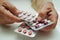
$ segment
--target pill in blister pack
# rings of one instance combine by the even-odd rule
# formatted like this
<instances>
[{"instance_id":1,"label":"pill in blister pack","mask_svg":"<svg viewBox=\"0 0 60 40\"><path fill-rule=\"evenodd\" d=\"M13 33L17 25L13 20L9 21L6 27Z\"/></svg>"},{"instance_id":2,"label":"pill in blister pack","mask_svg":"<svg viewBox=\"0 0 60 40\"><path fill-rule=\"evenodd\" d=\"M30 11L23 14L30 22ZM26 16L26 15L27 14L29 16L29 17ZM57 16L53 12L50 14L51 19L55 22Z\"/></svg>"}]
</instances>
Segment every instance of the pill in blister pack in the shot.
<instances>
[{"instance_id":1,"label":"pill in blister pack","mask_svg":"<svg viewBox=\"0 0 60 40\"><path fill-rule=\"evenodd\" d=\"M26 23L22 23L18 28L14 30L16 32L20 34L25 35L31 37L35 37L36 33L36 32L31 29Z\"/></svg>"},{"instance_id":2,"label":"pill in blister pack","mask_svg":"<svg viewBox=\"0 0 60 40\"><path fill-rule=\"evenodd\" d=\"M26 21L31 22L36 19L37 15L35 14L30 13L22 11L22 13L18 15L19 18Z\"/></svg>"},{"instance_id":3,"label":"pill in blister pack","mask_svg":"<svg viewBox=\"0 0 60 40\"><path fill-rule=\"evenodd\" d=\"M34 24L30 25L32 29L36 31L48 26L52 24L53 24L53 22L49 20L45 19L39 22L33 21L33 23Z\"/></svg>"},{"instance_id":4,"label":"pill in blister pack","mask_svg":"<svg viewBox=\"0 0 60 40\"><path fill-rule=\"evenodd\" d=\"M22 16L22 20L28 21L26 22L28 26L29 25L32 29L36 31L37 30L39 30L43 28L48 26L49 25L53 24L53 22L49 20L45 19L41 21L37 22L37 19L38 15L29 13L27 12L23 12L22 14L26 13L26 15ZM27 17L28 18L23 18L23 17ZM29 22L31 23L28 23Z\"/></svg>"},{"instance_id":5,"label":"pill in blister pack","mask_svg":"<svg viewBox=\"0 0 60 40\"><path fill-rule=\"evenodd\" d=\"M37 31L41 29L50 25L54 23L53 22L49 20L45 19L41 21L37 21L37 19L38 15L34 14L33 14L26 12L23 11L22 13L18 15L19 18L23 20L26 20L14 31L20 34L25 35L31 37L35 37Z\"/></svg>"}]
</instances>

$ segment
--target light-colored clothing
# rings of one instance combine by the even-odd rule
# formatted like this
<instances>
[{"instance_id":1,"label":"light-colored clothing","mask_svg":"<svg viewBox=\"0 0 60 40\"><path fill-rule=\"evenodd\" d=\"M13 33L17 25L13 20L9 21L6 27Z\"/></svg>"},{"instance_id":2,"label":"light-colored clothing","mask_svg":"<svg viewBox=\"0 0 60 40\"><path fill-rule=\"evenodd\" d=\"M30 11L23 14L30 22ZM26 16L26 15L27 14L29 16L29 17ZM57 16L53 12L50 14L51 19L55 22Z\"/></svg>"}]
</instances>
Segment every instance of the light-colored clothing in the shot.
<instances>
[{"instance_id":1,"label":"light-colored clothing","mask_svg":"<svg viewBox=\"0 0 60 40\"><path fill-rule=\"evenodd\" d=\"M39 12L44 3L48 2L52 2L52 0L31 0L32 4L32 7L38 12ZM5 1L7 0L0 0L0 5ZM17 0L17 1L18 1L19 0Z\"/></svg>"},{"instance_id":2,"label":"light-colored clothing","mask_svg":"<svg viewBox=\"0 0 60 40\"><path fill-rule=\"evenodd\" d=\"M43 5L44 3L48 2L52 2L52 0L31 0L32 4L32 6L38 13L39 11Z\"/></svg>"}]
</instances>

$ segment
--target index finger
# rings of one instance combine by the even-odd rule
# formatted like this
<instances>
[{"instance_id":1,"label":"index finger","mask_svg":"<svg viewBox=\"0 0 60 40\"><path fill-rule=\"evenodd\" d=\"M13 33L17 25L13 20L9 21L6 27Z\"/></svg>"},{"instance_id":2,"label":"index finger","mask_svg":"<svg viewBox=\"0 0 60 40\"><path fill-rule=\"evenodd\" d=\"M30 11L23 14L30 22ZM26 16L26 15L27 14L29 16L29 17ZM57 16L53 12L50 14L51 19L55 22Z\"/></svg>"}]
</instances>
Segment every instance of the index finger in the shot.
<instances>
[{"instance_id":1,"label":"index finger","mask_svg":"<svg viewBox=\"0 0 60 40\"><path fill-rule=\"evenodd\" d=\"M52 21L52 22L57 23L58 17L58 15L56 11L54 10L50 12L47 18Z\"/></svg>"},{"instance_id":2,"label":"index finger","mask_svg":"<svg viewBox=\"0 0 60 40\"><path fill-rule=\"evenodd\" d=\"M3 15L3 16L7 17L8 20L8 18L15 21L16 22L21 22L20 18L19 18L11 13L8 9L7 11L3 6L0 6L0 11Z\"/></svg>"},{"instance_id":3,"label":"index finger","mask_svg":"<svg viewBox=\"0 0 60 40\"><path fill-rule=\"evenodd\" d=\"M15 15L18 15L20 13L20 9L19 11L15 6L10 3L5 1L6 2L3 2L2 6L4 6L6 8Z\"/></svg>"}]
</instances>

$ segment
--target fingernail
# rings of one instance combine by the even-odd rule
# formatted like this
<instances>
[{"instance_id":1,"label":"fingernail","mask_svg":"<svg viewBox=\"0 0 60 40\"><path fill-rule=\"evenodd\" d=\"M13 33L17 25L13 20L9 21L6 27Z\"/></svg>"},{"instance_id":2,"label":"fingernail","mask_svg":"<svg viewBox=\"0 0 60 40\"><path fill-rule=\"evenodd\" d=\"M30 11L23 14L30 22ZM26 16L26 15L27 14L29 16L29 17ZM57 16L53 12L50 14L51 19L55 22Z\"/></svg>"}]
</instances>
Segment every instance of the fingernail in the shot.
<instances>
[{"instance_id":1,"label":"fingernail","mask_svg":"<svg viewBox=\"0 0 60 40\"><path fill-rule=\"evenodd\" d=\"M20 23L18 22L22 22L22 20L18 20L17 22Z\"/></svg>"}]
</instances>

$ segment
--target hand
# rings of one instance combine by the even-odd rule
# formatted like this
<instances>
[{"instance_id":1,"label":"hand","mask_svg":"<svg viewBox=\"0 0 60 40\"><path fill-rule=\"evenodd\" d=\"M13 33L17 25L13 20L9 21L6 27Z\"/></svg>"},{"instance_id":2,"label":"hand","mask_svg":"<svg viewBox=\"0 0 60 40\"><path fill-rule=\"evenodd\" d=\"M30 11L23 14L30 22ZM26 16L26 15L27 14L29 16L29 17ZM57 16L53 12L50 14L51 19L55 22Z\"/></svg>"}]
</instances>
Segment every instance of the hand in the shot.
<instances>
[{"instance_id":1,"label":"hand","mask_svg":"<svg viewBox=\"0 0 60 40\"><path fill-rule=\"evenodd\" d=\"M3 5L0 5L0 24L8 24L16 22L21 22L20 18L17 17L20 12L17 8L8 2L7 3L6 1L1 4Z\"/></svg>"},{"instance_id":2,"label":"hand","mask_svg":"<svg viewBox=\"0 0 60 40\"><path fill-rule=\"evenodd\" d=\"M44 4L42 8L39 13L38 20L39 21L40 21L46 18L52 21L53 23L53 24L49 26L42 29L40 30L45 31L50 31L54 29L57 23L58 17L58 15L52 3L51 2L47 2L49 3Z\"/></svg>"}]
</instances>

